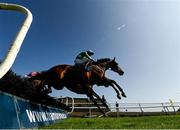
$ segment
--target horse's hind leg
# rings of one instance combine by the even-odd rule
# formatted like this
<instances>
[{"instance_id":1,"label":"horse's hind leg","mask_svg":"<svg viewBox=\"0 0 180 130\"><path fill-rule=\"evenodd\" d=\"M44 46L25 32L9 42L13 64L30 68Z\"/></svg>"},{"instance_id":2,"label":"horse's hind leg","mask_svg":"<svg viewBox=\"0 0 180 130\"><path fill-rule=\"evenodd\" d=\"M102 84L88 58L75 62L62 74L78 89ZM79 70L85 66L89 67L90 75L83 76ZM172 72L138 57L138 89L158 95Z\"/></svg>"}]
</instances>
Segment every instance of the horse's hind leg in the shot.
<instances>
[{"instance_id":1,"label":"horse's hind leg","mask_svg":"<svg viewBox=\"0 0 180 130\"><path fill-rule=\"evenodd\" d=\"M31 81L36 90L40 92L43 90L43 85L44 81L42 80L35 80Z\"/></svg>"},{"instance_id":2,"label":"horse's hind leg","mask_svg":"<svg viewBox=\"0 0 180 130\"><path fill-rule=\"evenodd\" d=\"M94 98L93 95L92 90L90 94L90 91L87 95L94 104L96 106L97 106L101 113L105 116L106 116L106 114L100 107Z\"/></svg>"},{"instance_id":3,"label":"horse's hind leg","mask_svg":"<svg viewBox=\"0 0 180 130\"><path fill-rule=\"evenodd\" d=\"M103 105L109 110L109 109L108 105L104 102L96 92L92 90L93 91L93 95L102 102Z\"/></svg>"},{"instance_id":4,"label":"horse's hind leg","mask_svg":"<svg viewBox=\"0 0 180 130\"><path fill-rule=\"evenodd\" d=\"M52 92L51 85L50 81L46 80L45 79L44 85L46 94L47 93L51 93Z\"/></svg>"}]
</instances>

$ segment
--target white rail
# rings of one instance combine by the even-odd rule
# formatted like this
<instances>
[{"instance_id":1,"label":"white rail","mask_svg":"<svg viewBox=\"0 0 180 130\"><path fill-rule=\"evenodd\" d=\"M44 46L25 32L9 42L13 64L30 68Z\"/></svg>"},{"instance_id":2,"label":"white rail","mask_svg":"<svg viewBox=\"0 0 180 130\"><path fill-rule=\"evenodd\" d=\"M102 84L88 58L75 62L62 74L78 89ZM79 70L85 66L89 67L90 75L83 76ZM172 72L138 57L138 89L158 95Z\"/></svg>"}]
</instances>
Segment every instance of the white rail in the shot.
<instances>
[{"instance_id":1,"label":"white rail","mask_svg":"<svg viewBox=\"0 0 180 130\"><path fill-rule=\"evenodd\" d=\"M72 101L71 106L72 104L71 111L67 113L70 114L74 111L74 98L72 97L68 97L72 99ZM66 105L68 106L68 101ZM68 99L68 98L67 97L67 99Z\"/></svg>"},{"instance_id":2,"label":"white rail","mask_svg":"<svg viewBox=\"0 0 180 130\"><path fill-rule=\"evenodd\" d=\"M123 112L139 112L143 113L144 112L175 112L180 109L180 102L175 102L171 103L169 102L165 102L163 103L121 103L117 104L115 103L111 103L110 106L111 111L116 112L116 111Z\"/></svg>"},{"instance_id":3,"label":"white rail","mask_svg":"<svg viewBox=\"0 0 180 130\"><path fill-rule=\"evenodd\" d=\"M0 10L9 10L18 11L24 13L26 16L26 20L25 18L24 22L21 27L10 48L9 47L9 52L7 54L5 58L0 65L0 79L6 74L13 64L19 51L25 37L30 26L32 22L33 17L30 11L26 8L22 6L16 4L0 3Z\"/></svg>"},{"instance_id":4,"label":"white rail","mask_svg":"<svg viewBox=\"0 0 180 130\"><path fill-rule=\"evenodd\" d=\"M147 112L166 112L164 113L171 112L175 112L179 110L180 110L180 102L175 102L171 103L169 102L165 102L163 103L117 103L119 104L115 103L108 103L108 107L109 106L111 112L142 112L140 113ZM86 110L93 109L97 109L97 108L94 104L90 102L91 103L74 103L74 107L73 109L75 110L80 109L78 110L83 109L88 109ZM100 106L101 108L105 108L104 106ZM102 103L97 103L100 105L102 105ZM69 103L68 105L70 106L71 104Z\"/></svg>"}]
</instances>

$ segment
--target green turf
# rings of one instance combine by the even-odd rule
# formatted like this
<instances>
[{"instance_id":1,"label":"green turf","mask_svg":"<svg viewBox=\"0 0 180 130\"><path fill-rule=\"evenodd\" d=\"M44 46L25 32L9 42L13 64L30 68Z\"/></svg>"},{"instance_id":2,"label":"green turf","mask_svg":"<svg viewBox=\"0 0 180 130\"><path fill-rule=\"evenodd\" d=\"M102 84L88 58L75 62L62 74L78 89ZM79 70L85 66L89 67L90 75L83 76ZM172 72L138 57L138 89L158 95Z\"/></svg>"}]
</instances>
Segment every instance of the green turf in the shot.
<instances>
[{"instance_id":1,"label":"green turf","mask_svg":"<svg viewBox=\"0 0 180 130\"><path fill-rule=\"evenodd\" d=\"M153 116L135 117L123 117L115 118L117 117L110 118L112 117L102 118L70 118L62 121L56 124L50 125L42 128L54 129L58 128L59 129L131 129L129 128L134 129L180 129L180 115L173 115L169 116Z\"/></svg>"}]
</instances>

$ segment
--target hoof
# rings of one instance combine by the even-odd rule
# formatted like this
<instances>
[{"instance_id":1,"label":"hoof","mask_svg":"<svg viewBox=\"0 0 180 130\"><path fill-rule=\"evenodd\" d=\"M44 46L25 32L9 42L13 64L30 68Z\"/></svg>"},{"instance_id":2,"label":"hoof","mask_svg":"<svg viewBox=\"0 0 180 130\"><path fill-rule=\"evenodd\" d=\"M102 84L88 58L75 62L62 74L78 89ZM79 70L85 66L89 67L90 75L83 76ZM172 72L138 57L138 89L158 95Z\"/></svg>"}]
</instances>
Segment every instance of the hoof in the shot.
<instances>
[{"instance_id":1,"label":"hoof","mask_svg":"<svg viewBox=\"0 0 180 130\"><path fill-rule=\"evenodd\" d=\"M124 97L127 97L125 93L122 93L123 98Z\"/></svg>"},{"instance_id":2,"label":"hoof","mask_svg":"<svg viewBox=\"0 0 180 130\"><path fill-rule=\"evenodd\" d=\"M105 87L110 87L107 85L105 85Z\"/></svg>"},{"instance_id":3,"label":"hoof","mask_svg":"<svg viewBox=\"0 0 180 130\"><path fill-rule=\"evenodd\" d=\"M47 94L51 93L52 91L53 90L46 89L42 91L42 93Z\"/></svg>"},{"instance_id":4,"label":"hoof","mask_svg":"<svg viewBox=\"0 0 180 130\"><path fill-rule=\"evenodd\" d=\"M117 98L120 99L121 99L120 95L117 95Z\"/></svg>"},{"instance_id":5,"label":"hoof","mask_svg":"<svg viewBox=\"0 0 180 130\"><path fill-rule=\"evenodd\" d=\"M108 114L104 113L101 115L97 117L108 117Z\"/></svg>"}]
</instances>

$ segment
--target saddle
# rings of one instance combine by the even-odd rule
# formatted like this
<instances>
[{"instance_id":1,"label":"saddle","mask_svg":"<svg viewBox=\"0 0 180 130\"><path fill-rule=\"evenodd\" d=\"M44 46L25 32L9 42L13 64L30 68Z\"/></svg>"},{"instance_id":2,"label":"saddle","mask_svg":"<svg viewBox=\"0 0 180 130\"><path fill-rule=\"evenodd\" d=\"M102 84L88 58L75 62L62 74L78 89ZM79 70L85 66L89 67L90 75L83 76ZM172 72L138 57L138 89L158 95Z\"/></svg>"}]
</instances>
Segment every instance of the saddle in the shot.
<instances>
[{"instance_id":1,"label":"saddle","mask_svg":"<svg viewBox=\"0 0 180 130\"><path fill-rule=\"evenodd\" d=\"M87 62L83 64L76 64L75 63L74 68L79 69L80 68L84 70L89 72L90 70L91 72L91 67L92 65L96 65L96 62L94 61L90 61L88 62Z\"/></svg>"}]
</instances>

